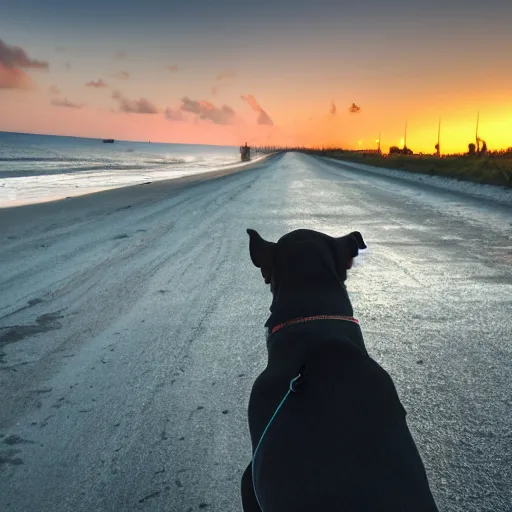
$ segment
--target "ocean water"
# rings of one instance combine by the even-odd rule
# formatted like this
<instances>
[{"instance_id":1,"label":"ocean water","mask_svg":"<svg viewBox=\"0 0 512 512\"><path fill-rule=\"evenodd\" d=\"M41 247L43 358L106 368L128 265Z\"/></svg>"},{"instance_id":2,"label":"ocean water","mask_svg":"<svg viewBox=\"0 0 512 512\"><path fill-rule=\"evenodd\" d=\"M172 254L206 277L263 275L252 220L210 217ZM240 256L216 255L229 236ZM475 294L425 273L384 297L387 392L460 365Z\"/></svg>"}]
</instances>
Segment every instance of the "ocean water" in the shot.
<instances>
[{"instance_id":1,"label":"ocean water","mask_svg":"<svg viewBox=\"0 0 512 512\"><path fill-rule=\"evenodd\" d=\"M5 207L45 201L89 193L95 191L184 176L209 171L240 163L239 148L233 147L117 141L113 144L102 143L102 139L95 139L0 132L0 207Z\"/></svg>"}]
</instances>

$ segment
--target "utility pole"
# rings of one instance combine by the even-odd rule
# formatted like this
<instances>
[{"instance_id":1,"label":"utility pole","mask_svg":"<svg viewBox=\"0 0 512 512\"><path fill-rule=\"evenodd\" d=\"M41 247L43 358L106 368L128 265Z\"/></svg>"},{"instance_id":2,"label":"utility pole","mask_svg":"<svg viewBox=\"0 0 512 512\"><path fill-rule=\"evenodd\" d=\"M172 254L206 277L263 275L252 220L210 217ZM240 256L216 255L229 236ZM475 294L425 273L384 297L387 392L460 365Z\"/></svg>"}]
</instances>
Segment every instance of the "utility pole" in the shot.
<instances>
[{"instance_id":1,"label":"utility pole","mask_svg":"<svg viewBox=\"0 0 512 512\"><path fill-rule=\"evenodd\" d=\"M438 130L438 134L437 151L437 156L439 157L441 156L440 143L440 139L441 121L441 115L439 118Z\"/></svg>"},{"instance_id":2,"label":"utility pole","mask_svg":"<svg viewBox=\"0 0 512 512\"><path fill-rule=\"evenodd\" d=\"M381 153L381 132L379 132L379 137L377 141L378 143L378 152Z\"/></svg>"},{"instance_id":3,"label":"utility pole","mask_svg":"<svg viewBox=\"0 0 512 512\"><path fill-rule=\"evenodd\" d=\"M407 148L407 128L408 122L407 120L405 125L404 142L404 149Z\"/></svg>"},{"instance_id":4,"label":"utility pole","mask_svg":"<svg viewBox=\"0 0 512 512\"><path fill-rule=\"evenodd\" d=\"M476 133L476 137L477 153L481 152L480 151L480 142L478 134L479 124L479 110L477 116Z\"/></svg>"}]
</instances>

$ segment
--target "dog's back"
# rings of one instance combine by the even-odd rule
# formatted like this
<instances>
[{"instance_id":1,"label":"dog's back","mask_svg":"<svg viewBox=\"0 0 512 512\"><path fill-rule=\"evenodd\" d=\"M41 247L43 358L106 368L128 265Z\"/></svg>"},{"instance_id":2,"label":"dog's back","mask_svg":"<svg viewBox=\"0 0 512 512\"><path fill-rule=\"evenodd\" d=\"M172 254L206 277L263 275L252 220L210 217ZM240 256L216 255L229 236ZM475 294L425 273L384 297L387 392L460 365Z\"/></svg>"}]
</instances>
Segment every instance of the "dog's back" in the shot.
<instances>
[{"instance_id":1,"label":"dog's back","mask_svg":"<svg viewBox=\"0 0 512 512\"><path fill-rule=\"evenodd\" d=\"M423 464L407 427L404 410L390 376L359 347L345 336L316 332L309 325L304 334L299 327L270 342L268 367L255 382L250 400L249 415L253 445L260 439L268 420L286 392L291 378L301 369L302 377L274 420L259 449L253 470L256 487L263 490L261 504L265 512L329 510L366 511L437 511L431 496Z\"/></svg>"}]
</instances>

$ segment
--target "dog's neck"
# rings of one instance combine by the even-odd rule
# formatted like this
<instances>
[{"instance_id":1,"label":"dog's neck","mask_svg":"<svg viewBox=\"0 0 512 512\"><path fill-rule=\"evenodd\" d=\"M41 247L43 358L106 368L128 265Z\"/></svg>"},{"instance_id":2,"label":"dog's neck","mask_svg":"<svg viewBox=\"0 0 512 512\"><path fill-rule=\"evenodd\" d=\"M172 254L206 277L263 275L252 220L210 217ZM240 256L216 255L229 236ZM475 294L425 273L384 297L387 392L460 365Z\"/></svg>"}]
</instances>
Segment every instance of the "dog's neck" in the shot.
<instances>
[{"instance_id":1,"label":"dog's neck","mask_svg":"<svg viewBox=\"0 0 512 512\"><path fill-rule=\"evenodd\" d=\"M344 285L340 283L340 286L322 290L314 289L283 289L276 293L270 308L271 313L264 327L271 329L277 325L299 318L321 315L334 315L353 316L353 309L346 289Z\"/></svg>"}]
</instances>

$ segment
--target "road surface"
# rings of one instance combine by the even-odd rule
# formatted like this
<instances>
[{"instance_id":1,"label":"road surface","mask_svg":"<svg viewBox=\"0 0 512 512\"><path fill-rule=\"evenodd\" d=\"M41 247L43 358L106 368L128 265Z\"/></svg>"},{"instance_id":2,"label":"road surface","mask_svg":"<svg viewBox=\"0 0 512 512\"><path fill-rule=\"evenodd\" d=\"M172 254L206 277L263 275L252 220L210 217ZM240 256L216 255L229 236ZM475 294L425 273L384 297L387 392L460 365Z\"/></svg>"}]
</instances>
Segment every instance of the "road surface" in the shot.
<instances>
[{"instance_id":1,"label":"road surface","mask_svg":"<svg viewBox=\"0 0 512 512\"><path fill-rule=\"evenodd\" d=\"M266 363L264 330L271 294L249 259L246 227L254 228L271 241L296 228L312 228L336 236L360 229L370 249L349 273L348 288L371 355L392 375L408 415L408 421L426 466L434 495L441 511L480 512L509 512L512 505L512 207L357 170L304 155L289 154L254 169L174 189L155 184L148 194L142 187L68 200L66 208L47 205L0 211L0 510L5 511L106 511L239 512L239 479L251 456L246 415L251 384Z\"/></svg>"}]
</instances>

